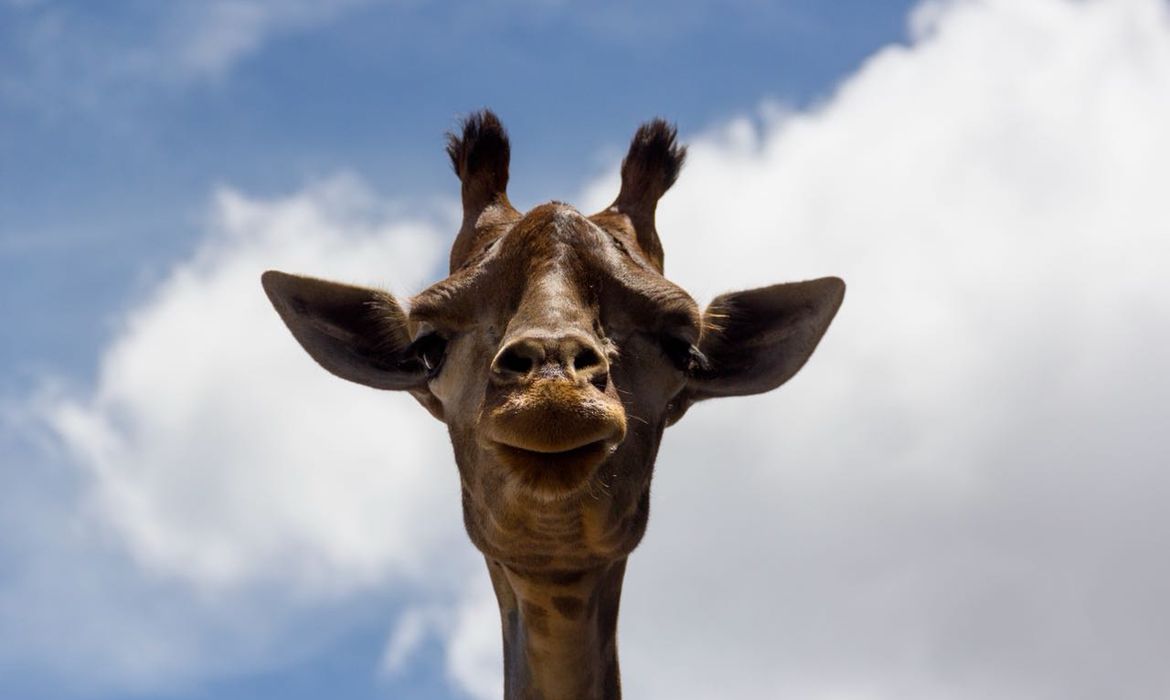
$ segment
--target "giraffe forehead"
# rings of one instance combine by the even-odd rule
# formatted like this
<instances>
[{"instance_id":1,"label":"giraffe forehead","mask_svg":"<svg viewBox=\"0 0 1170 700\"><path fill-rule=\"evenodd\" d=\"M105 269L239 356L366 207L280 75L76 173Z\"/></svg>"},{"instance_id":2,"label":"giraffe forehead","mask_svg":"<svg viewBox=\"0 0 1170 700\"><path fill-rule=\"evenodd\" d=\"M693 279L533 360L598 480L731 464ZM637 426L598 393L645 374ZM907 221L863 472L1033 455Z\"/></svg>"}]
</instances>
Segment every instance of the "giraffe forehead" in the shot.
<instances>
[{"instance_id":1,"label":"giraffe forehead","mask_svg":"<svg viewBox=\"0 0 1170 700\"><path fill-rule=\"evenodd\" d=\"M533 209L500 239L500 263L511 269L523 269L527 273L522 285L551 275L592 294L602 288L619 297L628 310L642 316L657 316L671 318L670 325L698 325L700 316L697 304L687 292L632 256L627 246L620 241L618 233L602 227L569 205L553 202Z\"/></svg>"},{"instance_id":2,"label":"giraffe forehead","mask_svg":"<svg viewBox=\"0 0 1170 700\"><path fill-rule=\"evenodd\" d=\"M533 208L502 235L498 244L500 261L514 265L519 264L531 272L537 269L562 268L579 268L590 261L595 265L606 257L598 254L614 247L610 237L595 224L571 206L556 201Z\"/></svg>"},{"instance_id":3,"label":"giraffe forehead","mask_svg":"<svg viewBox=\"0 0 1170 700\"><path fill-rule=\"evenodd\" d=\"M412 313L422 317L438 314L469 318L495 306L514 307L525 290L550 278L558 279L562 288L587 288L591 281L607 274L604 269L613 265L614 244L607 234L569 205L554 202L538 206L504 230L486 246L474 262L420 293L411 303Z\"/></svg>"},{"instance_id":4,"label":"giraffe forehead","mask_svg":"<svg viewBox=\"0 0 1170 700\"><path fill-rule=\"evenodd\" d=\"M569 295L584 303L613 301L638 317L663 319L672 326L699 325L699 307L686 291L634 259L612 231L605 229L566 203L552 202L533 208L499 234L471 264L421 293L412 301L412 316L424 317L438 314L461 321L454 325L472 324L493 313L515 310L529 290L536 289L544 296Z\"/></svg>"}]
</instances>

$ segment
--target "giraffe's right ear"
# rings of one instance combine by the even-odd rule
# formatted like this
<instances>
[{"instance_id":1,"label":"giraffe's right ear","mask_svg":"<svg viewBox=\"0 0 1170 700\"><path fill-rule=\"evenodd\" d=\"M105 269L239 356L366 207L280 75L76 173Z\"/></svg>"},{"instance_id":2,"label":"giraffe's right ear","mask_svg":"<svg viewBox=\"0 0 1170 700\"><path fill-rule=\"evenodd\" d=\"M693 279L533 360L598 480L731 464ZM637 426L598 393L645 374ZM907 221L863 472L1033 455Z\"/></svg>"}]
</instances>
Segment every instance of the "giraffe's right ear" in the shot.
<instances>
[{"instance_id":1,"label":"giraffe's right ear","mask_svg":"<svg viewBox=\"0 0 1170 700\"><path fill-rule=\"evenodd\" d=\"M405 312L390 294L378 290L347 285L269 270L262 275L262 285L274 307L295 338L314 360L331 373L344 379L379 389L410 390L424 387L429 373L426 363L410 340Z\"/></svg>"}]
</instances>

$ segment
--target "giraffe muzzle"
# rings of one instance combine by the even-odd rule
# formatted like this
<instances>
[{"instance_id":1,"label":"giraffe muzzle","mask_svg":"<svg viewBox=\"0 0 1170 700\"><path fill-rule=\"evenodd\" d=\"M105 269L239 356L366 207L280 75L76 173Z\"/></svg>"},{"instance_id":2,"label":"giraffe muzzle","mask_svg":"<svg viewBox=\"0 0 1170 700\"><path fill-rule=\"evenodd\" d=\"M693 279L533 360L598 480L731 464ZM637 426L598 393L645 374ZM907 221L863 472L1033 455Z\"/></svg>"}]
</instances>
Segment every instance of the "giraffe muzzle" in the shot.
<instances>
[{"instance_id":1,"label":"giraffe muzzle","mask_svg":"<svg viewBox=\"0 0 1170 700\"><path fill-rule=\"evenodd\" d=\"M609 457L626 436L626 415L621 403L588 384L549 380L537 382L521 390L510 392L501 404L486 412L483 423L484 446L505 466L511 469L529 486L561 491L579 486Z\"/></svg>"}]
</instances>

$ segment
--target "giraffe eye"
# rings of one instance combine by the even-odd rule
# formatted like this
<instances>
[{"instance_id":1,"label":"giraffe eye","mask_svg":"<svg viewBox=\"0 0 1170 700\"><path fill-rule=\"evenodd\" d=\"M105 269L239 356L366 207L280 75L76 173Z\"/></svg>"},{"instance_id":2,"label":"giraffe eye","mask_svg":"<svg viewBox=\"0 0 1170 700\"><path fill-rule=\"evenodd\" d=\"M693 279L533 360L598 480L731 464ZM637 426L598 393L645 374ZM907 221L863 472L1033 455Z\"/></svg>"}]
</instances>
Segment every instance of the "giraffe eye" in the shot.
<instances>
[{"instance_id":1,"label":"giraffe eye","mask_svg":"<svg viewBox=\"0 0 1170 700\"><path fill-rule=\"evenodd\" d=\"M447 340L434 331L420 337L414 342L412 348L414 356L426 370L428 377L435 377L441 369L446 352Z\"/></svg>"},{"instance_id":2,"label":"giraffe eye","mask_svg":"<svg viewBox=\"0 0 1170 700\"><path fill-rule=\"evenodd\" d=\"M708 365L708 360L698 348L688 339L669 334L665 334L660 337L660 343L664 353L679 371L689 374L697 369L706 369Z\"/></svg>"}]
</instances>

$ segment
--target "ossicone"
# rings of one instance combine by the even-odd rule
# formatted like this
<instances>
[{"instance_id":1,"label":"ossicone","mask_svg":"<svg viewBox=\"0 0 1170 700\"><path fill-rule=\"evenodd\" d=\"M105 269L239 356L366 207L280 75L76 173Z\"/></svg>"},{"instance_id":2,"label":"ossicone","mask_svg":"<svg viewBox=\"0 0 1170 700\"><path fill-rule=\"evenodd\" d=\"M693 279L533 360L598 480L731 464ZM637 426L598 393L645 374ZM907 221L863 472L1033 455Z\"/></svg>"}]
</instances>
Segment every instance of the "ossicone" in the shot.
<instances>
[{"instance_id":1,"label":"ossicone","mask_svg":"<svg viewBox=\"0 0 1170 700\"><path fill-rule=\"evenodd\" d=\"M448 132L446 149L453 168L460 180L463 217L461 228L451 251L450 266L452 271L461 267L473 250L493 235L500 224L517 218L518 214L508 201L506 192L509 176L510 146L508 136L500 120L492 111L485 109L465 117L457 133Z\"/></svg>"},{"instance_id":2,"label":"ossicone","mask_svg":"<svg viewBox=\"0 0 1170 700\"><path fill-rule=\"evenodd\" d=\"M676 126L659 117L641 125L635 133L621 167L621 189L616 199L608 209L594 216L595 220L604 220L607 225L632 233L645 257L661 273L664 268L664 252L655 226L655 214L658 201L676 181L686 158L686 147L678 143Z\"/></svg>"}]
</instances>

